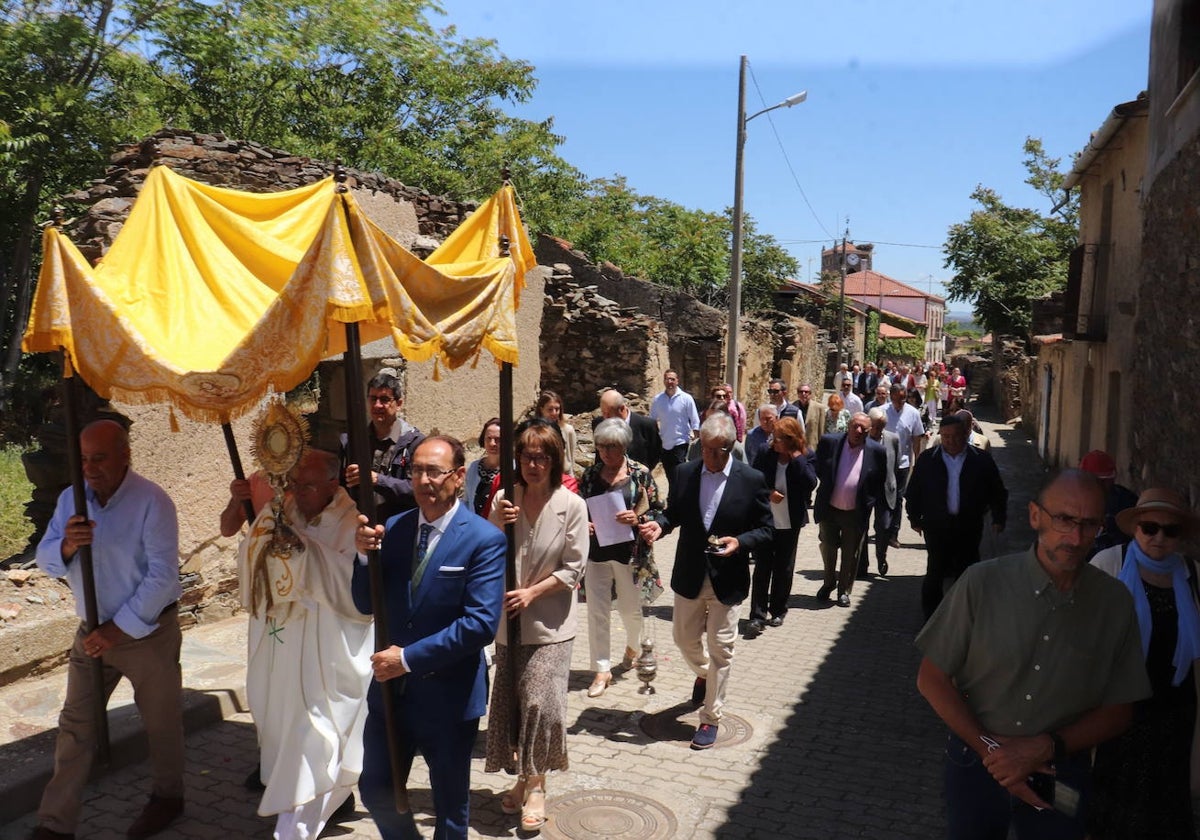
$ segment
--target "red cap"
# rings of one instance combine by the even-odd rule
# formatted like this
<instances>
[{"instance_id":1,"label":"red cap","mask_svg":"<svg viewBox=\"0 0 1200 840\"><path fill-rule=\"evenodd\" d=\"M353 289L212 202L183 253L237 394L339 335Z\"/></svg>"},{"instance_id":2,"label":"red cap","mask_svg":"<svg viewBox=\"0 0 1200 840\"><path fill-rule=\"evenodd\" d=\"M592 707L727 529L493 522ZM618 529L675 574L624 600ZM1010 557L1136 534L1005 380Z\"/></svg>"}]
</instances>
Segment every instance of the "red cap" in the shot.
<instances>
[{"instance_id":1,"label":"red cap","mask_svg":"<svg viewBox=\"0 0 1200 840\"><path fill-rule=\"evenodd\" d=\"M1080 463L1080 469L1094 475L1100 479L1111 479L1116 477L1116 466L1114 461L1108 453L1101 450L1092 450L1083 457Z\"/></svg>"}]
</instances>

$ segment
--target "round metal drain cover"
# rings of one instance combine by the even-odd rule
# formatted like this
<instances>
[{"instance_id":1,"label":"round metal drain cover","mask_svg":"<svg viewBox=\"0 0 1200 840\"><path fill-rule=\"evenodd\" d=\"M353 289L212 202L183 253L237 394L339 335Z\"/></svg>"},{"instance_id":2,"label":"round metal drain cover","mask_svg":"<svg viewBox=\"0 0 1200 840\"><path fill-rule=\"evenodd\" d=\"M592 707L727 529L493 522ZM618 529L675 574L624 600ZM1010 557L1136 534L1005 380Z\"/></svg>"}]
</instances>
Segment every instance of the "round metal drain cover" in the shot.
<instances>
[{"instance_id":1,"label":"round metal drain cover","mask_svg":"<svg viewBox=\"0 0 1200 840\"><path fill-rule=\"evenodd\" d=\"M696 730L694 722L682 720L681 716L693 719L694 712L690 706L682 710L675 708L643 716L638 724L646 735L658 741L674 743L680 746L689 747ZM752 728L747 720L725 712L721 717L715 748L734 746L746 742L752 734Z\"/></svg>"},{"instance_id":2,"label":"round metal drain cover","mask_svg":"<svg viewBox=\"0 0 1200 840\"><path fill-rule=\"evenodd\" d=\"M548 820L540 832L543 837L555 840L583 840L587 838L621 838L625 840L670 840L675 837L678 827L675 817L664 805L639 795L613 790L600 790L569 794L551 801L547 814Z\"/></svg>"}]
</instances>

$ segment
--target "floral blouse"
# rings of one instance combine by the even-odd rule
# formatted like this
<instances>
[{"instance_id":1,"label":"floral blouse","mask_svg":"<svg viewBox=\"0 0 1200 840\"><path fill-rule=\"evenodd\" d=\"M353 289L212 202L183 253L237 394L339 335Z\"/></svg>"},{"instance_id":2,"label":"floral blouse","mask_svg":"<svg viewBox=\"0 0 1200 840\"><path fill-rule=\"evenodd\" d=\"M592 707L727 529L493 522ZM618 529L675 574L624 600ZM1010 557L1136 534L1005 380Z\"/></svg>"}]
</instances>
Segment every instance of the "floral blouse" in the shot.
<instances>
[{"instance_id":1,"label":"floral blouse","mask_svg":"<svg viewBox=\"0 0 1200 840\"><path fill-rule=\"evenodd\" d=\"M610 486L602 477L603 463L599 460L586 470L580 481L580 494L584 499L620 489L628 509L638 512L640 523L654 518L665 510L656 484L647 466L626 457L628 479L617 488ZM631 565L635 581L642 593L643 602L650 603L664 590L653 557L653 546L637 536L629 542L600 547L593 534L588 559L595 562L612 561Z\"/></svg>"},{"instance_id":2,"label":"floral blouse","mask_svg":"<svg viewBox=\"0 0 1200 840\"><path fill-rule=\"evenodd\" d=\"M847 431L851 415L847 409L842 409L835 417L831 409L827 409L825 421L825 434L840 433Z\"/></svg>"}]
</instances>

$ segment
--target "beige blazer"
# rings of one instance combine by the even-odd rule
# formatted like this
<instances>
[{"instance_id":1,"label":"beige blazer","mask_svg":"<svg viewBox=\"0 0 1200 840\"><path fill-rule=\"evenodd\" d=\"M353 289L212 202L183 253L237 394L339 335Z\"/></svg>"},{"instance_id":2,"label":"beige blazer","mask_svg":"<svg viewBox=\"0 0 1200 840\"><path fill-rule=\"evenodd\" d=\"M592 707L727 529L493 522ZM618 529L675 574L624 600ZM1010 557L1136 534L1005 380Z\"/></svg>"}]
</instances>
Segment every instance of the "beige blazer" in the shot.
<instances>
[{"instance_id":1,"label":"beige blazer","mask_svg":"<svg viewBox=\"0 0 1200 840\"><path fill-rule=\"evenodd\" d=\"M517 587L522 588L539 582L552 574L568 588L542 596L521 613L520 636L522 644L548 644L574 639L577 629L577 603L576 588L583 574L589 550L588 511L583 499L561 486L553 493L535 523L527 521L521 502L523 488L518 485L514 489L515 502L522 509L515 526L517 569ZM490 519L494 524L504 527L498 501L505 497L501 489L496 495ZM507 644L506 616L502 613L496 639L499 644Z\"/></svg>"}]
</instances>

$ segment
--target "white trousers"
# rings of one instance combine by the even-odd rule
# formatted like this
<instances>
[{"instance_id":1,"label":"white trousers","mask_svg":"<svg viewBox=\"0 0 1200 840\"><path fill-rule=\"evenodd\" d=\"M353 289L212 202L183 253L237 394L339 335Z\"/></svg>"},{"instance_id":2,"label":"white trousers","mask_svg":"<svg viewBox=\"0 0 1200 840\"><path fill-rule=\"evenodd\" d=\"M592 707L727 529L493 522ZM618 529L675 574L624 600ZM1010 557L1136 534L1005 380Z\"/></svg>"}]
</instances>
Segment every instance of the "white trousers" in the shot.
<instances>
[{"instance_id":1,"label":"white trousers","mask_svg":"<svg viewBox=\"0 0 1200 840\"><path fill-rule=\"evenodd\" d=\"M710 581L706 578L697 599L691 599L675 594L673 618L673 632L674 640L685 661L696 675L706 680L705 700L699 714L701 724L719 724L730 674L738 623L739 605L725 606L715 596Z\"/></svg>"},{"instance_id":2,"label":"white trousers","mask_svg":"<svg viewBox=\"0 0 1200 840\"><path fill-rule=\"evenodd\" d=\"M584 581L588 609L588 629L589 651L594 671L598 673L611 671L611 627L612 585L615 580L617 605L625 630L627 647L639 652L643 621L640 592L633 579L633 571L630 565L612 561L588 561Z\"/></svg>"}]
</instances>

